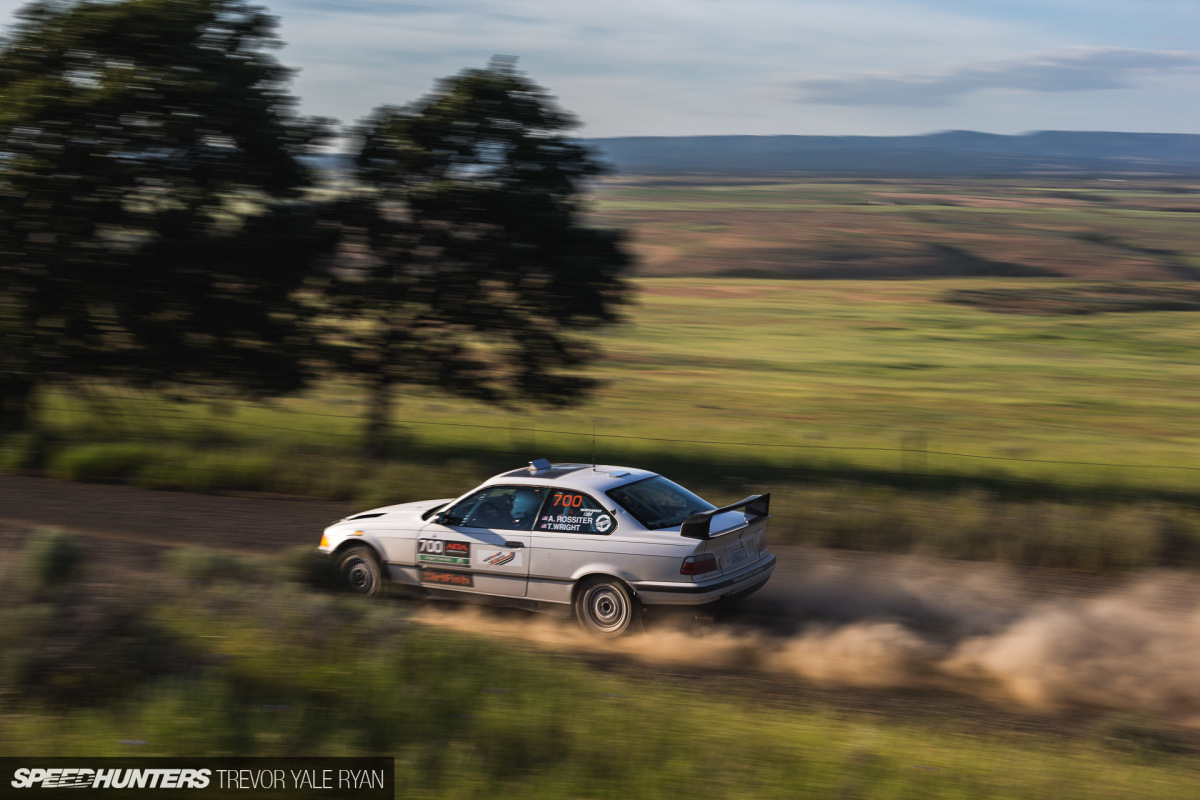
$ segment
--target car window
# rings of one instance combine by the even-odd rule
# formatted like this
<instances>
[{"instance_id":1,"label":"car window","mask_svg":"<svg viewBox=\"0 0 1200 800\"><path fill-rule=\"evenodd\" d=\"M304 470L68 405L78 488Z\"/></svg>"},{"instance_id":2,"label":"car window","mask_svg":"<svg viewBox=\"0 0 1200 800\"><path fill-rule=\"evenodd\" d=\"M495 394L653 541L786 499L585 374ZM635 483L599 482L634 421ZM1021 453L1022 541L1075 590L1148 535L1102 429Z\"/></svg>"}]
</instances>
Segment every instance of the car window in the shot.
<instances>
[{"instance_id":1,"label":"car window","mask_svg":"<svg viewBox=\"0 0 1200 800\"><path fill-rule=\"evenodd\" d=\"M539 516L536 528L537 531L595 534L607 534L612 532L616 526L613 516L591 497L583 493L570 491L552 491Z\"/></svg>"},{"instance_id":2,"label":"car window","mask_svg":"<svg viewBox=\"0 0 1200 800\"><path fill-rule=\"evenodd\" d=\"M494 486L472 494L449 509L444 518L445 524L457 526L509 530L532 530L538 515L538 510L548 490L543 487L513 486Z\"/></svg>"},{"instance_id":3,"label":"car window","mask_svg":"<svg viewBox=\"0 0 1200 800\"><path fill-rule=\"evenodd\" d=\"M648 529L652 530L676 527L695 514L715 509L715 506L662 476L656 476L609 490L607 494L615 500Z\"/></svg>"}]
</instances>

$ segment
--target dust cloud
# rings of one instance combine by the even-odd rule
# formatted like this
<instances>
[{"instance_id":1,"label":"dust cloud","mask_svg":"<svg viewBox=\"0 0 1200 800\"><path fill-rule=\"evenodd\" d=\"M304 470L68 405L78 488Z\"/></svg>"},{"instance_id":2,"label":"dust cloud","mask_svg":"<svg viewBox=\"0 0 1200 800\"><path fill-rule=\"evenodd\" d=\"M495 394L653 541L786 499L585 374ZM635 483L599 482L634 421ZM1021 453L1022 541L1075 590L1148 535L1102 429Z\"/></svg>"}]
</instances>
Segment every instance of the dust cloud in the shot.
<instances>
[{"instance_id":1,"label":"dust cloud","mask_svg":"<svg viewBox=\"0 0 1200 800\"><path fill-rule=\"evenodd\" d=\"M426 606L419 618L433 624L509 637L568 651L612 654L655 665L791 675L823 686L943 689L1035 709L1086 708L1145 714L1200 727L1200 589L1189 576L1162 572L1130 577L1119 586L1062 586L1046 575L1034 580L996 565L937 563L895 557L869 566L830 563L810 565L777 578L733 615L701 623L686 614L650 614L644 633L615 640L597 640L570 621L530 614L507 614L437 603Z\"/></svg>"}]
</instances>

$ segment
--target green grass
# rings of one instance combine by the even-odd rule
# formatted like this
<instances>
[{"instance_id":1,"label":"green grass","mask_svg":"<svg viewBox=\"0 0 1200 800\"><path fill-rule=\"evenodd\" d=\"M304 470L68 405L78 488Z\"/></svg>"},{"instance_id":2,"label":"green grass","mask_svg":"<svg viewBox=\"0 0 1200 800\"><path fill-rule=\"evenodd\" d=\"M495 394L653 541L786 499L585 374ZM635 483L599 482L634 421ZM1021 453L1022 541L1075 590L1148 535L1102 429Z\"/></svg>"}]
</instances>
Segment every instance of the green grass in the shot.
<instances>
[{"instance_id":1,"label":"green grass","mask_svg":"<svg viewBox=\"0 0 1200 800\"><path fill-rule=\"evenodd\" d=\"M47 391L39 430L13 437L0 446L0 467L74 480L122 481L148 487L209 491L259 489L376 504L457 494L493 473L535 457L647 466L668 474L721 502L763 490L775 490L777 536L831 545L1108 568L1197 563L1195 508L1200 497L1200 419L1194 412L1200 315L1186 312L1146 312L1076 316L996 313L941 301L950 291L978 291L1062 295L1077 284L1048 280L836 281L809 282L714 279L648 279L627 324L599 337L606 355L592 370L605 384L586 406L564 411L490 408L415 390L400 398L389 459L371 462L358 455L364 396L353 386L329 383L304 396L271 403L175 404L156 396L97 389L103 402ZM1056 538L1073 546L1038 544L1039 533L1058 518L1082 532L1108 519L1127 520L1126 540L1101 547L1080 532ZM1021 522L980 524L981 515ZM962 509L947 520L940 508Z\"/></svg>"},{"instance_id":2,"label":"green grass","mask_svg":"<svg viewBox=\"0 0 1200 800\"><path fill-rule=\"evenodd\" d=\"M107 572L33 605L9 572L0 575L0 640L0 749L8 756L201 756L382 755L394 758L399 796L414 798L678 797L682 788L712 798L1024 798L1042 796L1085 798L1192 798L1200 788L1200 770L1169 729L1146 720L1120 719L1073 735L1005 732L992 726L926 714L910 718L840 708L806 698L802 687L784 703L761 697L733 682L720 694L681 677L623 677L546 650L426 627L410 618L411 605L396 601L370 603L320 592L290 581L276 564L248 558L235 570L195 571L211 559L174 556L169 572L143 570L135 586Z\"/></svg>"}]
</instances>

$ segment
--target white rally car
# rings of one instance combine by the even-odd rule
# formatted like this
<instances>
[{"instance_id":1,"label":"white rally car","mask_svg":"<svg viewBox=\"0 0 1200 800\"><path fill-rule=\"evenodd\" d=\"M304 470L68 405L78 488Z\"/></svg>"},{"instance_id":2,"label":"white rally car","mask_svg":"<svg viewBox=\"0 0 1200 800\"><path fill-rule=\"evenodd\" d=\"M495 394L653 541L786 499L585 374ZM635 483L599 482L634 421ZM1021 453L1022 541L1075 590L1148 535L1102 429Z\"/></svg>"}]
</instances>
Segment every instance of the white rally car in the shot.
<instances>
[{"instance_id":1,"label":"white rally car","mask_svg":"<svg viewBox=\"0 0 1200 800\"><path fill-rule=\"evenodd\" d=\"M382 590L385 579L439 595L477 595L493 602L576 617L585 629L602 636L619 636L637 624L643 605L704 605L749 594L767 583L777 560L765 547L770 494L761 494L720 509L660 475L645 470L583 464L553 464L541 458L529 466L497 475L459 498L416 502L378 508L339 520L325 530L318 550L333 556L341 580L352 590L370 596Z\"/></svg>"}]
</instances>

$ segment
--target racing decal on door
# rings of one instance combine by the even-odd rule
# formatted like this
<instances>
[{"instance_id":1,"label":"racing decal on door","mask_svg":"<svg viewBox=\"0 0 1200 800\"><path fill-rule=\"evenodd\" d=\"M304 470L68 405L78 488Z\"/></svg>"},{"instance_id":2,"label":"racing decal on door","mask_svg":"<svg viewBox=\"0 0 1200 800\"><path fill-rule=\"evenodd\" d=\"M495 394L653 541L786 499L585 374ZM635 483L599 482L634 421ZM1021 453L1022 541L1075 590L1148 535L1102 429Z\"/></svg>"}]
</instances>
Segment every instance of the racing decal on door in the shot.
<instances>
[{"instance_id":1,"label":"racing decal on door","mask_svg":"<svg viewBox=\"0 0 1200 800\"><path fill-rule=\"evenodd\" d=\"M493 550L477 549L476 554L476 562L477 566L492 567L507 566L518 567L523 566L522 553L518 551L506 550Z\"/></svg>"},{"instance_id":2,"label":"racing decal on door","mask_svg":"<svg viewBox=\"0 0 1200 800\"><path fill-rule=\"evenodd\" d=\"M451 572L426 568L420 570L421 583L426 584L451 586L456 587L473 587L473 576L468 573Z\"/></svg>"},{"instance_id":3,"label":"racing decal on door","mask_svg":"<svg viewBox=\"0 0 1200 800\"><path fill-rule=\"evenodd\" d=\"M438 539L418 539L418 546L417 550L418 562L423 563L463 566L470 566L470 542L446 541Z\"/></svg>"}]
</instances>

